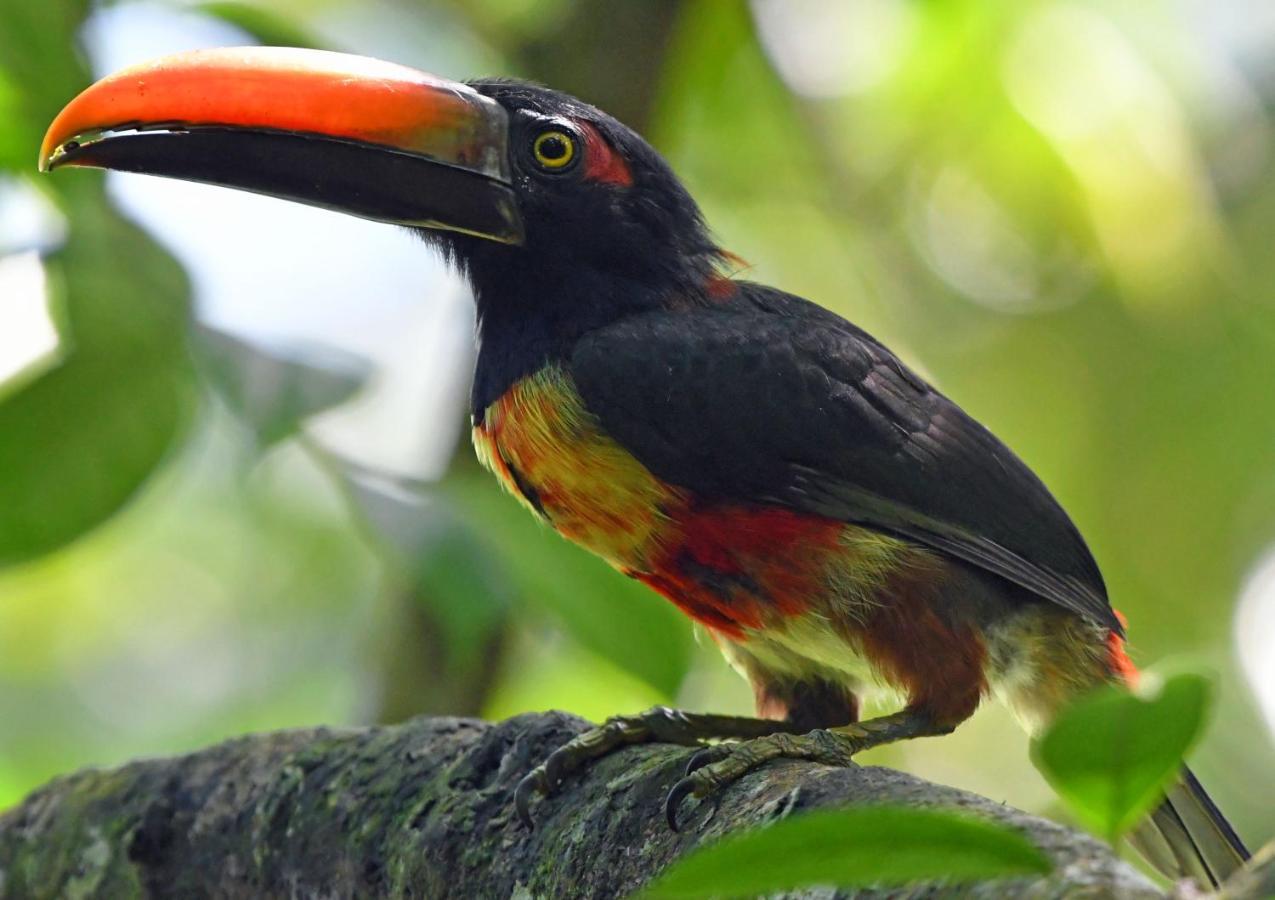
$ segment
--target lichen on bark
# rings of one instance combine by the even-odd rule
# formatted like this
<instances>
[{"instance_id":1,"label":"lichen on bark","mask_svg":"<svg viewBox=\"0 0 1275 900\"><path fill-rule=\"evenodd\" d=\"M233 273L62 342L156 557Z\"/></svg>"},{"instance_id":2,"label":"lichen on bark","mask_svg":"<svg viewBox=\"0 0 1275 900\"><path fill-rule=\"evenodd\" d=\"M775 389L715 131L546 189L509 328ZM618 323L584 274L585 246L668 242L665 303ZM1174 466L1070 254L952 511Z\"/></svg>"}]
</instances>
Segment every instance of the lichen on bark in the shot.
<instances>
[{"instance_id":1,"label":"lichen on bark","mask_svg":"<svg viewBox=\"0 0 1275 900\"><path fill-rule=\"evenodd\" d=\"M954 808L1019 827L1057 863L1053 875L961 887L960 896L1007 897L1103 896L1150 898L1164 895L1098 840L981 797L879 767L836 769L790 761L771 764L728 789L711 818L697 810L681 833L671 833L664 821L661 803L688 759L688 748L658 744L626 748L603 759L535 807L536 829L522 827L512 809L512 791L524 773L588 723L559 713L520 716L494 725L468 719L422 718L390 727L288 731L240 738L185 756L135 762L113 770L87 770L52 781L0 818L0 896L11 897L545 897L622 897L645 884L681 853L733 830L809 808L872 803ZM789 895L807 897L875 897L886 892L827 889ZM957 889L928 884L909 896L943 897Z\"/></svg>"}]
</instances>

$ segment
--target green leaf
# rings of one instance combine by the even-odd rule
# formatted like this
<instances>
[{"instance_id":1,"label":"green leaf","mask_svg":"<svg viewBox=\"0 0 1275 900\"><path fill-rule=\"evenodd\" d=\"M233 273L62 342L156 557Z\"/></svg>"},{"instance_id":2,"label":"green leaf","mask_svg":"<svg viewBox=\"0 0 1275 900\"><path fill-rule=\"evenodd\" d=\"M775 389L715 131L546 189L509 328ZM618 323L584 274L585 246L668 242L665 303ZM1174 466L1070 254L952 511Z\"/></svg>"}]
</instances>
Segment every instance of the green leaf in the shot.
<instances>
[{"instance_id":1,"label":"green leaf","mask_svg":"<svg viewBox=\"0 0 1275 900\"><path fill-rule=\"evenodd\" d=\"M802 130L792 98L775 75L756 40L751 16L746 4L686 4L681 6L670 44L665 75L655 113L655 143L667 154L682 176L709 193L751 198L758 192L813 201L826 191L815 152L808 141L794 139ZM721 153L721 147L748 146L749 154ZM716 140L708 142L695 138L702 133L712 134ZM768 176L759 183L756 172L765 171Z\"/></svg>"},{"instance_id":2,"label":"green leaf","mask_svg":"<svg viewBox=\"0 0 1275 900\"><path fill-rule=\"evenodd\" d=\"M128 502L174 446L189 421L194 402L186 344L188 286L181 268L143 233L110 209L97 176L74 172L58 187L72 230L65 246L45 260L52 306L61 313L60 332L68 352L62 363L0 399L0 565L22 562L62 546L105 520Z\"/></svg>"},{"instance_id":3,"label":"green leaf","mask_svg":"<svg viewBox=\"0 0 1275 900\"><path fill-rule=\"evenodd\" d=\"M525 601L554 616L577 642L647 683L672 700L689 668L693 645L692 630L686 618L667 602L640 584L617 573L604 562L572 544L535 519L485 473L475 473L449 478L440 488L471 526L488 538L490 547L514 578Z\"/></svg>"},{"instance_id":4,"label":"green leaf","mask_svg":"<svg viewBox=\"0 0 1275 900\"><path fill-rule=\"evenodd\" d=\"M325 49L330 46L302 24L263 6L234 0L210 0L193 4L192 9L230 24L246 32L261 44L269 46L286 46Z\"/></svg>"},{"instance_id":5,"label":"green leaf","mask_svg":"<svg viewBox=\"0 0 1275 900\"><path fill-rule=\"evenodd\" d=\"M385 561L386 585L404 602L396 604L376 654L378 692L377 719L394 722L426 710L432 714L473 715L483 707L500 663L511 612L518 595L517 585L490 550L487 540L458 518L445 499L396 484L393 477L366 472L310 445L340 481L350 506L366 535Z\"/></svg>"},{"instance_id":6,"label":"green leaf","mask_svg":"<svg viewBox=\"0 0 1275 900\"><path fill-rule=\"evenodd\" d=\"M21 94L4 70L0 68L0 122L5 122L7 127L0 129L0 169L15 171L30 170L34 156L32 148L38 146L38 134L23 114Z\"/></svg>"},{"instance_id":7,"label":"green leaf","mask_svg":"<svg viewBox=\"0 0 1275 900\"><path fill-rule=\"evenodd\" d=\"M1096 692L1063 711L1051 728L1033 744L1032 757L1044 776L1083 822L1114 842L1157 804L1164 786L1179 773L1185 754L1202 732L1211 693L1211 682L1198 674L1181 674L1166 680L1157 692L1143 697L1113 685Z\"/></svg>"},{"instance_id":8,"label":"green leaf","mask_svg":"<svg viewBox=\"0 0 1275 900\"><path fill-rule=\"evenodd\" d=\"M506 569L492 560L490 544L464 522L445 498L396 489L391 485L354 472L334 459L332 463L343 483L346 495L377 547L387 552L393 564L409 580L413 595L443 631L440 642L445 647L451 664L461 673L476 670L495 630L502 624L517 592Z\"/></svg>"},{"instance_id":9,"label":"green leaf","mask_svg":"<svg viewBox=\"0 0 1275 900\"><path fill-rule=\"evenodd\" d=\"M185 338L189 289L183 272L169 255L108 205L99 173L75 172L44 179L41 184L67 217L70 230L66 244L43 261L50 299L65 353L59 364L26 381L6 384L0 396L0 566L21 562L60 547L105 520L128 501L171 450L189 420L194 401ZM6 134L0 140L0 166L34 174L40 136L59 109L82 89L90 77L83 57L76 51L78 30L91 7L87 0L0 4L0 113Z\"/></svg>"},{"instance_id":10,"label":"green leaf","mask_svg":"<svg viewBox=\"0 0 1275 900\"><path fill-rule=\"evenodd\" d=\"M895 885L936 880L955 882L1051 871L1050 861L1020 833L994 823L933 810L886 807L865 807L804 814L783 820L767 827L731 836L680 859L641 895L645 898L688 898L754 895L815 885L862 886L881 884Z\"/></svg>"},{"instance_id":11,"label":"green leaf","mask_svg":"<svg viewBox=\"0 0 1275 900\"><path fill-rule=\"evenodd\" d=\"M204 326L196 332L203 370L230 408L253 429L261 445L265 447L292 435L307 418L339 405L354 396L365 384L370 374L370 365L360 357L331 348L301 347L273 352L223 332Z\"/></svg>"},{"instance_id":12,"label":"green leaf","mask_svg":"<svg viewBox=\"0 0 1275 900\"><path fill-rule=\"evenodd\" d=\"M18 105L23 115L16 120L4 120L3 127L6 131L17 129L35 142L29 145L24 168L34 169L40 136L59 110L87 85L89 74L87 63L78 50L78 32L83 21L90 11L89 0L60 0L46 3L0 2L0 69L4 70L9 82L17 91Z\"/></svg>"}]
</instances>

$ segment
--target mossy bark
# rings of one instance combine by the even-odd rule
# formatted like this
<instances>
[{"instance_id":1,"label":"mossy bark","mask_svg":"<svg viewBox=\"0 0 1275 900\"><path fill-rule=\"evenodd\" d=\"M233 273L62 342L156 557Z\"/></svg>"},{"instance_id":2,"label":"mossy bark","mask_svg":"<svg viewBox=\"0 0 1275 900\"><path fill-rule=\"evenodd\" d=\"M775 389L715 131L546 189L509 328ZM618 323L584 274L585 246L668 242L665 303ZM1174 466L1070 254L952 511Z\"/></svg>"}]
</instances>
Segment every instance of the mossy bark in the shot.
<instances>
[{"instance_id":1,"label":"mossy bark","mask_svg":"<svg viewBox=\"0 0 1275 900\"><path fill-rule=\"evenodd\" d=\"M511 805L514 785L536 762L588 724L571 716L551 713L518 717L495 725L467 719L419 718L396 726L354 730L313 729L243 737L182 757L135 762L115 770L88 770L55 780L0 817L0 896L7 897L540 897L620 897L643 885L681 853L731 830L808 808L865 803L954 808L1019 827L1058 863L1050 877L949 888L933 884L907 896L1046 897L1072 896L1161 897L1161 893L1102 844L1082 834L983 798L879 767L836 769L796 762L780 762L748 776L723 795L715 815L691 811L681 834L671 833L663 819L662 800L689 757L686 747L643 745L614 753L564 785L558 795L534 807L538 826L530 832L518 822ZM875 892L815 890L794 897L886 896Z\"/></svg>"}]
</instances>

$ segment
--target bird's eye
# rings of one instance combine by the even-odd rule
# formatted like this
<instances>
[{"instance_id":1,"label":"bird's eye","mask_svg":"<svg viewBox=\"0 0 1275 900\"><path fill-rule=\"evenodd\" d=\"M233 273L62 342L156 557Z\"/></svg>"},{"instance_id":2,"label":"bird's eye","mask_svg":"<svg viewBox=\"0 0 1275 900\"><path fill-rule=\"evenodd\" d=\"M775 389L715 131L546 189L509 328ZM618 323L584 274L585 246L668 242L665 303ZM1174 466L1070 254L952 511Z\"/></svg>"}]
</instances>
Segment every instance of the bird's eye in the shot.
<instances>
[{"instance_id":1,"label":"bird's eye","mask_svg":"<svg viewBox=\"0 0 1275 900\"><path fill-rule=\"evenodd\" d=\"M577 153L576 141L572 135L560 130L551 130L540 133L535 139L532 148L534 157L538 165L546 170L561 171L572 163Z\"/></svg>"}]
</instances>

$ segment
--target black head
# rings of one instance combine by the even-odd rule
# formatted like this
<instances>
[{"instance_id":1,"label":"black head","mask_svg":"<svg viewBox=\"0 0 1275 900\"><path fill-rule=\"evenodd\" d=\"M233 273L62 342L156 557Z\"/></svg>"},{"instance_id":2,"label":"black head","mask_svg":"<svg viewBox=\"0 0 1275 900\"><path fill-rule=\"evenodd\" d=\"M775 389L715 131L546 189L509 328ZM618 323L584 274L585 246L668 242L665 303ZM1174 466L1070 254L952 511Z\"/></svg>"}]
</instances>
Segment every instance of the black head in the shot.
<instances>
[{"instance_id":1,"label":"black head","mask_svg":"<svg viewBox=\"0 0 1275 900\"><path fill-rule=\"evenodd\" d=\"M478 309L480 353L473 394L473 410L478 415L512 383L555 357L567 356L579 336L627 316L672 305L695 305L703 300L724 256L709 234L697 205L666 162L640 135L599 109L562 92L523 82L496 79L470 82L471 87L500 104L508 114L508 151L512 182L525 234L521 245L499 243L454 232L431 230L421 232L430 242L440 246L472 282Z\"/></svg>"},{"instance_id":2,"label":"black head","mask_svg":"<svg viewBox=\"0 0 1275 900\"><path fill-rule=\"evenodd\" d=\"M471 277L483 311L495 302L539 303L546 298L528 297L526 289L553 288L559 295L566 284L607 278L640 293L699 291L721 257L705 226L699 208L663 158L640 135L602 111L567 94L524 82L495 79L470 82L472 88L497 102L508 112L508 151L512 182L526 235L521 246L502 244L443 231L428 231L429 239L442 245ZM595 294L579 301L597 305L605 300Z\"/></svg>"},{"instance_id":3,"label":"black head","mask_svg":"<svg viewBox=\"0 0 1275 900\"><path fill-rule=\"evenodd\" d=\"M416 228L467 272L477 297L482 343L479 378L482 396L555 355L563 355L581 334L631 314L663 306L693 304L708 293L722 255L707 233L698 208L663 159L638 134L587 103L541 86L499 79L459 84L389 63L319 51L279 48L229 48L179 54L116 73L92 86L69 104L51 125L40 152L41 167L94 166L169 176L245 189Z\"/></svg>"}]
</instances>

